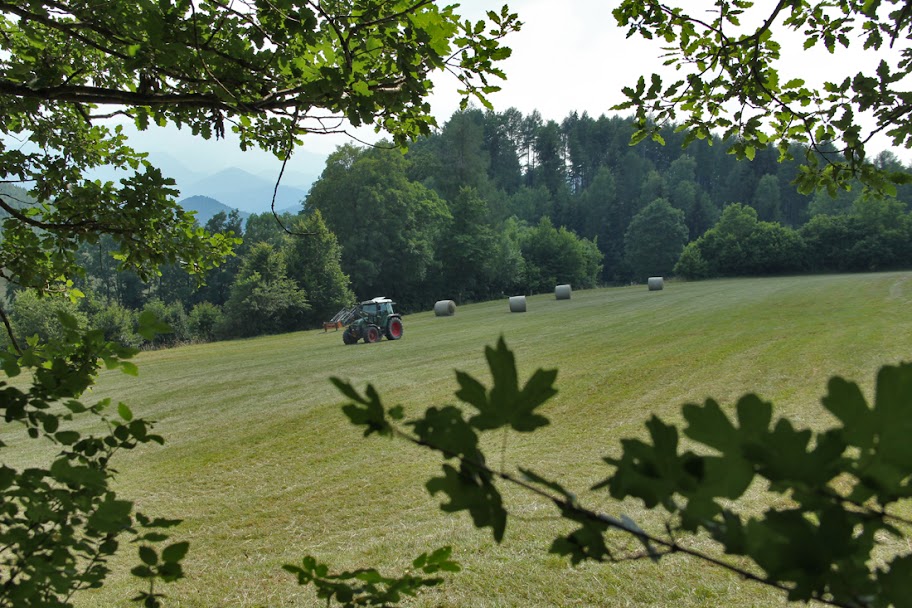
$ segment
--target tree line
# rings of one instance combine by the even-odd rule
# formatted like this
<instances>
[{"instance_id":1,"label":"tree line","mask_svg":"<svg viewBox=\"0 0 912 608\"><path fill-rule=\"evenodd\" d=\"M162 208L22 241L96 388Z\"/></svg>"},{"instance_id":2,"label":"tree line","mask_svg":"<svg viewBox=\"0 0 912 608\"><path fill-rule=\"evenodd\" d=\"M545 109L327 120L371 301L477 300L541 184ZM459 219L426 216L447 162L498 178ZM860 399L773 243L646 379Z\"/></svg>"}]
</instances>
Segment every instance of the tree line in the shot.
<instances>
[{"instance_id":1,"label":"tree line","mask_svg":"<svg viewBox=\"0 0 912 608\"><path fill-rule=\"evenodd\" d=\"M797 161L779 162L775 150L759 150L752 161L735 159L727 142L711 137L682 146L687 134L666 126L660 132L665 145L650 141L628 145L636 127L631 118L570 114L560 123L512 109L500 112L469 109L455 113L440 130L411 144L404 152L384 142L371 148L346 144L333 152L297 214L254 214L244 222L236 212L216 214L202 228L235 239L235 255L206 274L203 286L180 264L165 265L151 280L119 267L116 244L110 235L81 246L77 255L86 272L74 285L87 296L76 303L42 301L32 292L13 292L12 322L25 335L50 336L61 306L86 326L103 329L106 337L134 347L147 342L135 331L137 314L151 311L171 326L172 333L155 337L153 345L244 337L316 327L355 301L381 295L395 299L404 311L427 309L438 299L471 302L524 293L545 293L561 282L581 288L641 281L653 275L699 278L809 272L862 271L912 266L912 222L908 210L912 187L900 186L893 197L868 193L859 185L849 190L803 194L792 185L800 169ZM884 151L876 164L889 172L907 171L894 155Z\"/></svg>"}]
</instances>

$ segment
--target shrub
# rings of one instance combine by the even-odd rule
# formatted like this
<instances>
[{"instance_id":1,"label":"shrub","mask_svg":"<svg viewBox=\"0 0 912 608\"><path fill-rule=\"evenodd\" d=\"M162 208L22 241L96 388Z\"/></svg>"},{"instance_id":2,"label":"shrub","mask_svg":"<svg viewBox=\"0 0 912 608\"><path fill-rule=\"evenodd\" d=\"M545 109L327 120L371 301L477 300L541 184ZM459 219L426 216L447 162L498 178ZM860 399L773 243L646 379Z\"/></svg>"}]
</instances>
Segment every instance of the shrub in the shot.
<instances>
[{"instance_id":1,"label":"shrub","mask_svg":"<svg viewBox=\"0 0 912 608\"><path fill-rule=\"evenodd\" d=\"M218 326L223 322L223 314L221 308L208 302L202 302L195 305L191 311L188 318L188 327L191 338L198 341L211 341L216 339L217 331Z\"/></svg>"},{"instance_id":2,"label":"shrub","mask_svg":"<svg viewBox=\"0 0 912 608\"><path fill-rule=\"evenodd\" d=\"M87 315L78 311L77 305L67 298L47 296L39 296L33 289L17 291L14 297L10 317L14 330L19 339L25 339L37 335L42 342L63 340L64 330L61 326L59 319L59 314L65 314L74 319L79 330L84 330L88 325Z\"/></svg>"},{"instance_id":3,"label":"shrub","mask_svg":"<svg viewBox=\"0 0 912 608\"><path fill-rule=\"evenodd\" d=\"M170 332L157 335L147 343L153 346L164 346L189 341L191 337L187 316L182 304L178 301L166 304L161 299L155 299L146 303L142 309L142 313L152 313L160 321L169 326Z\"/></svg>"},{"instance_id":4,"label":"shrub","mask_svg":"<svg viewBox=\"0 0 912 608\"><path fill-rule=\"evenodd\" d=\"M88 295L82 303L82 307L88 315L88 323L91 328L101 331L105 339L127 347L135 348L141 344L142 339L136 331L137 318L136 313L117 302L106 298L100 298Z\"/></svg>"}]
</instances>

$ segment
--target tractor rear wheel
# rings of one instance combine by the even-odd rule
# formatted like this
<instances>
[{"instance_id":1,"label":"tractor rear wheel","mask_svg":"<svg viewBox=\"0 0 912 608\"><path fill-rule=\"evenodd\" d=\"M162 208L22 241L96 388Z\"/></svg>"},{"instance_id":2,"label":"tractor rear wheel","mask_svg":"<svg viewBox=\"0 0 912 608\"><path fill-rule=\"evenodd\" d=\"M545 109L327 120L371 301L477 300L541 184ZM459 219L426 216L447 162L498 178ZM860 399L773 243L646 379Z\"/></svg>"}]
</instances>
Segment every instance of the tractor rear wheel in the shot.
<instances>
[{"instance_id":1,"label":"tractor rear wheel","mask_svg":"<svg viewBox=\"0 0 912 608\"><path fill-rule=\"evenodd\" d=\"M397 317L395 317L389 320L385 334L388 340L397 340L401 338L403 334L403 325L401 319Z\"/></svg>"},{"instance_id":2,"label":"tractor rear wheel","mask_svg":"<svg viewBox=\"0 0 912 608\"><path fill-rule=\"evenodd\" d=\"M368 325L364 330L364 341L367 343L373 343L378 342L381 338L380 328L375 325Z\"/></svg>"},{"instance_id":3,"label":"tractor rear wheel","mask_svg":"<svg viewBox=\"0 0 912 608\"><path fill-rule=\"evenodd\" d=\"M352 334L350 328L347 328L343 333L342 337L344 344L349 345L355 344L358 340Z\"/></svg>"}]
</instances>

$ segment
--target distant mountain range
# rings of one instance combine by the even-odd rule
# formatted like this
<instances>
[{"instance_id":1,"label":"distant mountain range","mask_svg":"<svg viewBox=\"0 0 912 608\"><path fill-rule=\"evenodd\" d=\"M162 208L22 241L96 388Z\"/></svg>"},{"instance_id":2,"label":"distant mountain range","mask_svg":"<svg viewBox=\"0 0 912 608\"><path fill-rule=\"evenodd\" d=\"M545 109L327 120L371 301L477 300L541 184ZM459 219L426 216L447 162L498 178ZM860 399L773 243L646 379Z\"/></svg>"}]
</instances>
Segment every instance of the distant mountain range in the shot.
<instances>
[{"instance_id":1,"label":"distant mountain range","mask_svg":"<svg viewBox=\"0 0 912 608\"><path fill-rule=\"evenodd\" d=\"M235 208L248 214L270 212L274 191L276 211L301 211L301 204L313 182L317 180L322 170L322 158L314 156L311 164L304 165L298 164L297 170L285 172L277 192L275 182L279 172L260 167L261 175L233 166L208 174L190 170L187 166L173 156L165 153L158 153L153 160L154 164L162 170L163 174L174 179L182 200L199 196L213 199L229 208ZM122 173L107 167L101 167L89 173L91 178L117 182L126 175ZM203 208L197 218L203 223Z\"/></svg>"},{"instance_id":2,"label":"distant mountain range","mask_svg":"<svg viewBox=\"0 0 912 608\"><path fill-rule=\"evenodd\" d=\"M227 215L231 213L232 208L210 197L197 195L180 200L178 204L186 211L196 211L196 219L199 225L203 226L214 216L219 212L223 212ZM250 214L239 210L239 215L244 221Z\"/></svg>"},{"instance_id":3,"label":"distant mountain range","mask_svg":"<svg viewBox=\"0 0 912 608\"><path fill-rule=\"evenodd\" d=\"M247 213L262 213L271 210L273 197L275 192L275 209L279 211L290 210L295 212L301 210L301 204L306 196L313 179L309 180L307 188L280 185L276 192L275 181L255 175L239 168L231 167L187 185L178 182L183 200L193 197L208 197L230 208L234 208ZM295 176L300 178L305 176Z\"/></svg>"}]
</instances>

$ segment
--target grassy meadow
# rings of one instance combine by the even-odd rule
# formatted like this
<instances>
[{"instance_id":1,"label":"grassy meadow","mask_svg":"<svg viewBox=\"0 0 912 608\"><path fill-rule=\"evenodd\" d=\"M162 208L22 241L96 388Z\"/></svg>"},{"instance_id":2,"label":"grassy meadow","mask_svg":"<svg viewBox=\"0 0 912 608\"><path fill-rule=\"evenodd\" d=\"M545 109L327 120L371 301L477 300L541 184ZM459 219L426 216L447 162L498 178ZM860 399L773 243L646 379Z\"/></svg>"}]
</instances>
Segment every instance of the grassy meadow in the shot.
<instances>
[{"instance_id":1,"label":"grassy meadow","mask_svg":"<svg viewBox=\"0 0 912 608\"><path fill-rule=\"evenodd\" d=\"M388 404L401 403L409 413L454 401L454 368L470 372L489 383L482 350L502 334L515 352L522 382L538 367L558 368L558 395L541 409L552 424L534 435L510 434L504 457L508 468L523 466L557 478L578 491L584 504L614 514L626 513L646 527L660 529L662 517L634 502L620 503L587 488L610 473L600 457L618 452L620 438L644 434L643 424L652 413L678 421L681 404L713 397L729 407L741 393L756 392L803 426L822 427L829 423L819 402L828 378L836 374L858 381L869 397L878 366L912 358L912 272L669 283L657 293L640 286L574 292L571 301L557 301L552 294L529 297L527 314L510 314L506 300L460 307L454 317L436 319L432 312L407 315L402 341L343 346L340 332L314 331L144 353L137 358L139 378L106 371L94 393L127 402L136 414L155 419L167 443L118 456L118 490L147 513L184 519L174 536L192 542L184 580L165 589L171 606L317 606L312 590L300 587L280 566L310 554L338 569L375 566L392 573L402 569L419 553L449 544L464 568L441 588L424 593L409 605L428 607L587 606L765 606L786 604L779 595L680 556L667 557L658 566L646 561L575 566L546 552L555 534L567 529L545 502L510 489L504 497L511 514L504 543L496 545L487 531L475 531L467 514L444 515L422 486L440 465L434 455L403 442L363 437L340 413L341 397L327 380L332 375L376 386ZM137 584L126 575L126 559L103 590L81 595L80 606L126 605ZM499 433L487 446L492 457L501 455Z\"/></svg>"}]
</instances>

